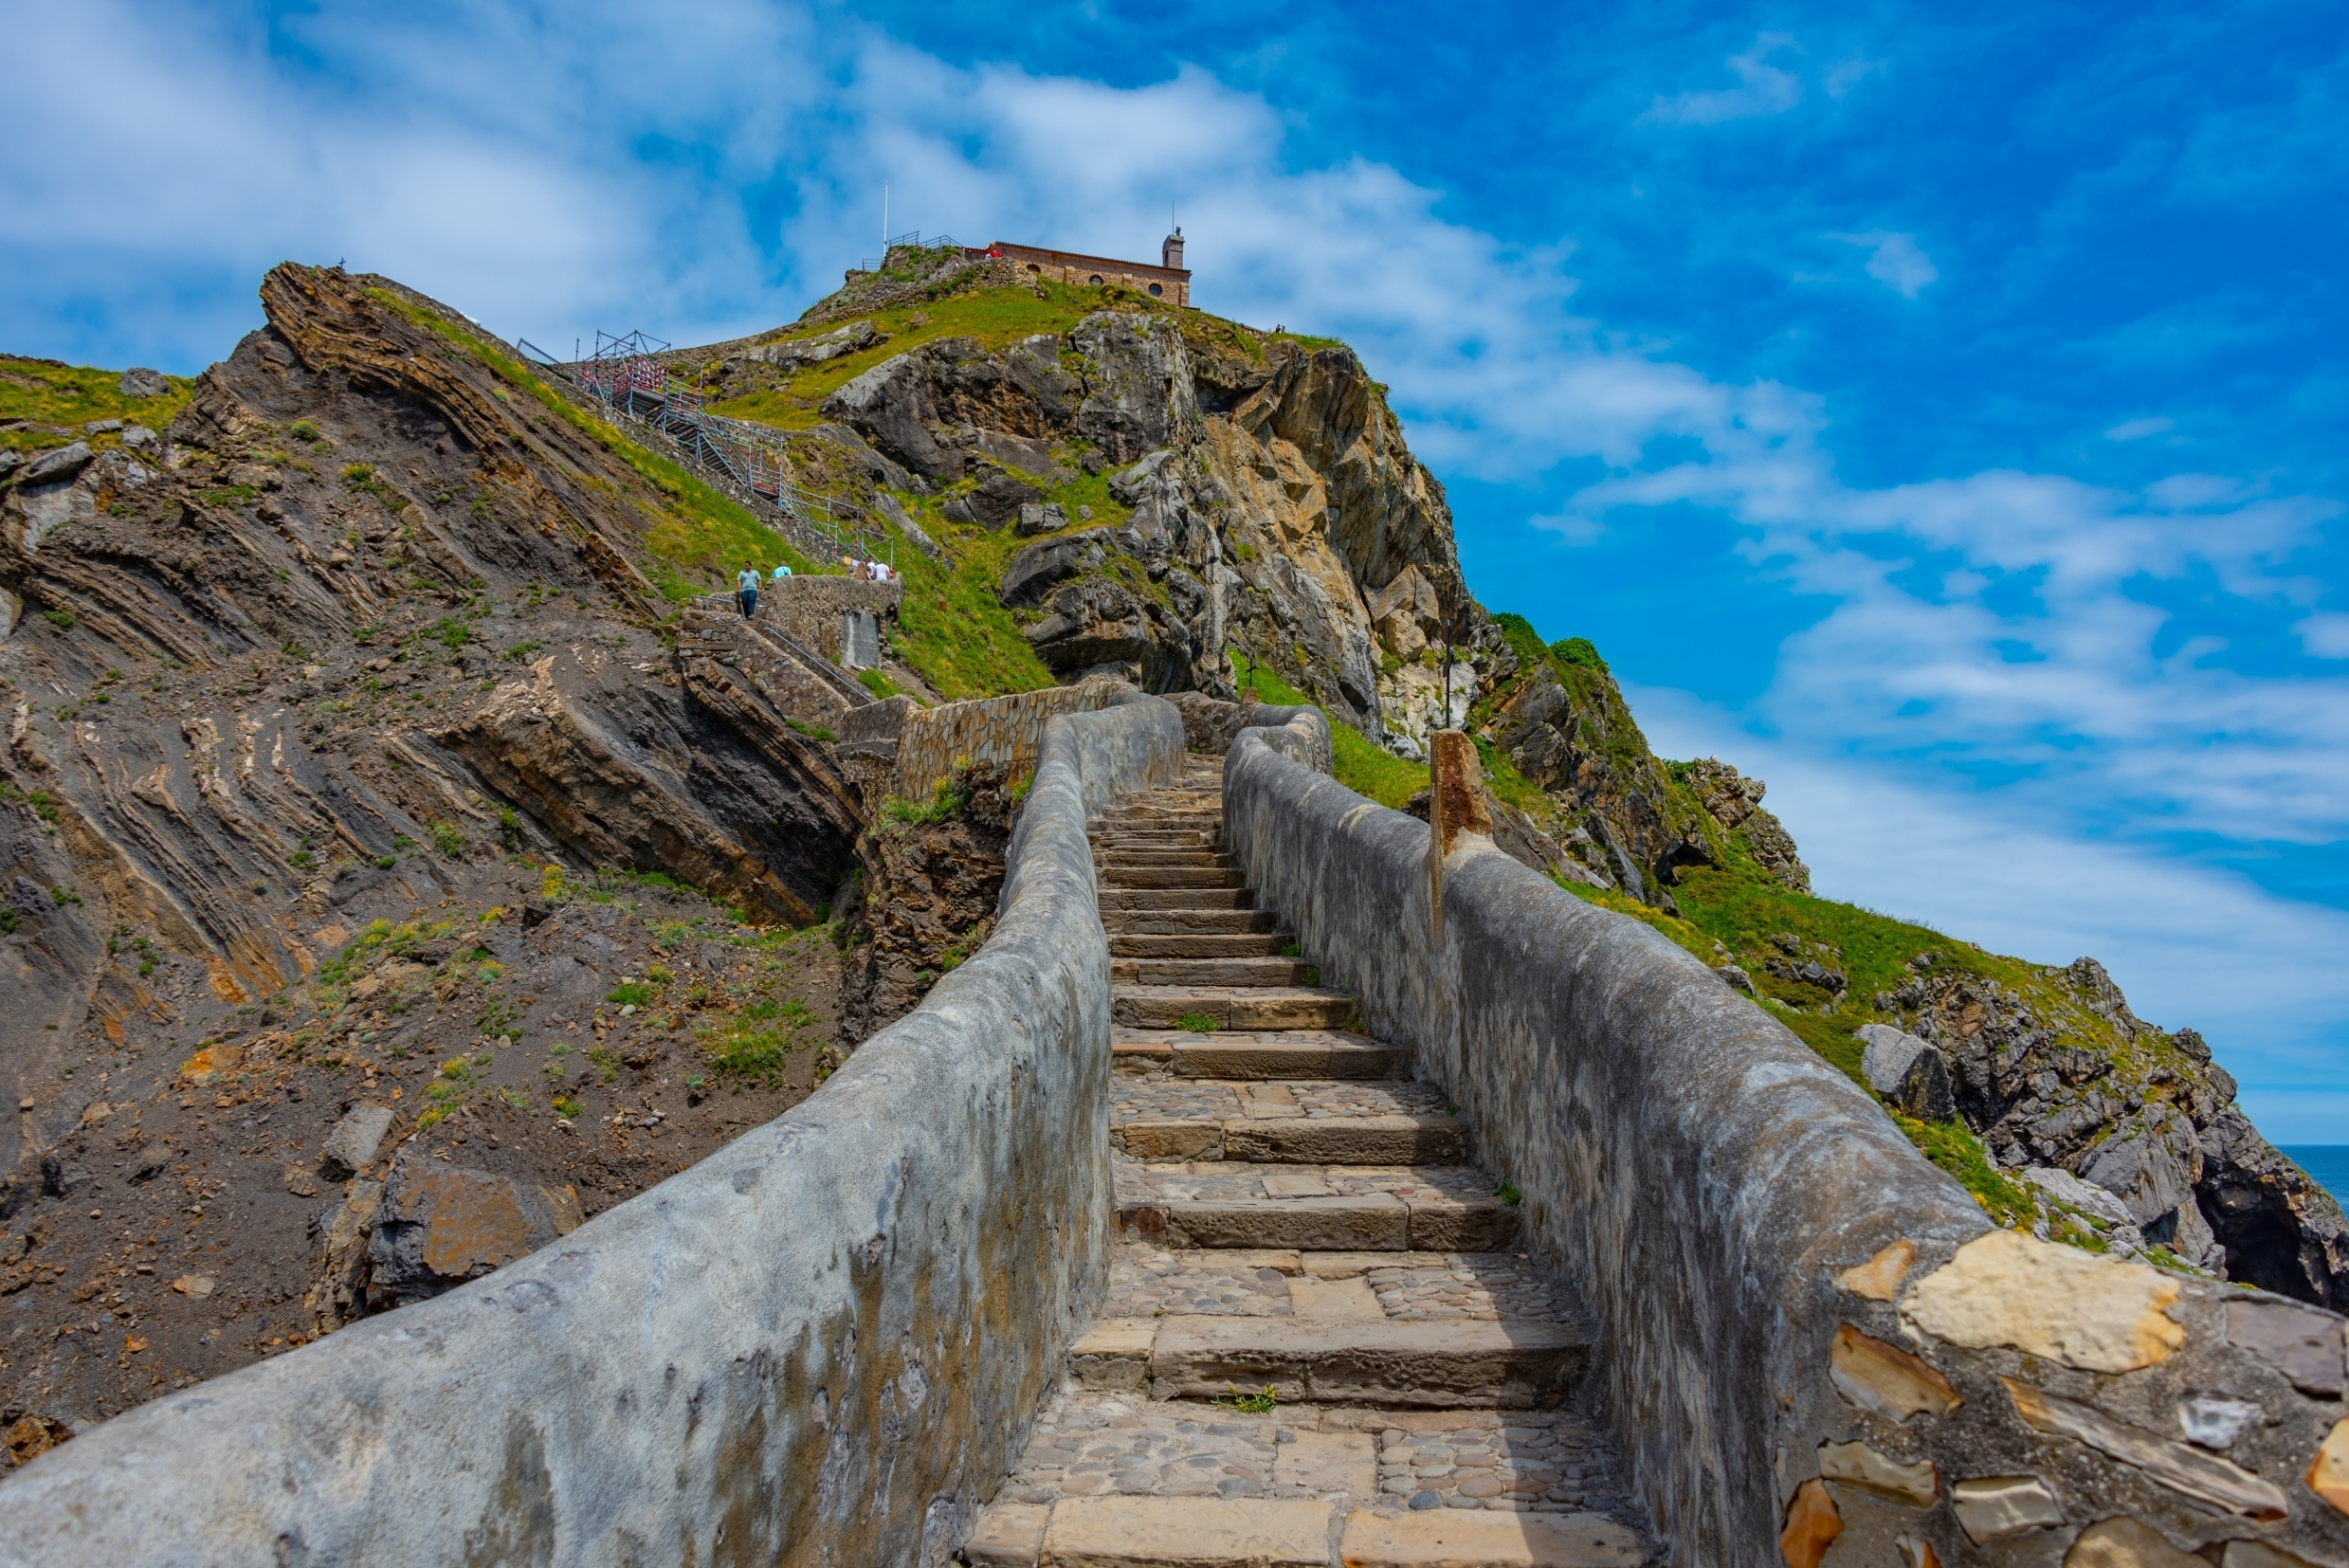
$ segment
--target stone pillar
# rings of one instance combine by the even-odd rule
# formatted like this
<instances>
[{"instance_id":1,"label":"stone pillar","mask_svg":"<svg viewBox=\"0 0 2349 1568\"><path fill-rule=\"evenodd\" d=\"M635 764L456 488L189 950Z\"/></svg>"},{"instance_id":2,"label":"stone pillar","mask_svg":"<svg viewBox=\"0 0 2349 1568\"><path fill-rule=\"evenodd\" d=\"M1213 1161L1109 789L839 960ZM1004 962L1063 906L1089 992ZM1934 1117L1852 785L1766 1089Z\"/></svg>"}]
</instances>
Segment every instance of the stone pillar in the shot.
<instances>
[{"instance_id":1,"label":"stone pillar","mask_svg":"<svg viewBox=\"0 0 2349 1568\"><path fill-rule=\"evenodd\" d=\"M1463 731L1442 729L1429 738L1431 771L1429 865L1432 941L1440 941L1442 934L1442 889L1446 861L1458 849L1490 846L1492 824L1482 783L1481 762L1473 742Z\"/></svg>"}]
</instances>

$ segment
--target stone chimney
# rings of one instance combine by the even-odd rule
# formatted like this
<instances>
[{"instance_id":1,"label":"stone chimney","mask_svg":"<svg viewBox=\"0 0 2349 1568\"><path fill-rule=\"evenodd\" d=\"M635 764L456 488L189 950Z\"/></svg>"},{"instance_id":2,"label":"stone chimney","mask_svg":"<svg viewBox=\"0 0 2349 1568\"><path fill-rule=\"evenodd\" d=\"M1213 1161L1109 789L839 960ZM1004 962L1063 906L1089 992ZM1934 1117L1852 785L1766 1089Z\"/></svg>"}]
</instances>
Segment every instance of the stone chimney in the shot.
<instances>
[{"instance_id":1,"label":"stone chimney","mask_svg":"<svg viewBox=\"0 0 2349 1568\"><path fill-rule=\"evenodd\" d=\"M1185 242L1178 226L1162 243L1162 266L1172 270L1181 270L1185 268L1184 255Z\"/></svg>"}]
</instances>

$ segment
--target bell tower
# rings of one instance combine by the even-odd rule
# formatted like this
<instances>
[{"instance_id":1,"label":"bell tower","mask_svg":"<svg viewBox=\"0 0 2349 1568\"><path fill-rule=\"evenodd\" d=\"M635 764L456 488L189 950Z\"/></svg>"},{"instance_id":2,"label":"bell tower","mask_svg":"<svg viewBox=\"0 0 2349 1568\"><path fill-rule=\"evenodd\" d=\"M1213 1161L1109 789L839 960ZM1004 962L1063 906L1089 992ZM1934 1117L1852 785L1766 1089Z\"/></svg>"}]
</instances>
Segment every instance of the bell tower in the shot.
<instances>
[{"instance_id":1,"label":"bell tower","mask_svg":"<svg viewBox=\"0 0 2349 1568\"><path fill-rule=\"evenodd\" d=\"M1185 244L1181 229L1177 227L1162 241L1162 265L1169 270L1183 270L1185 266L1184 255Z\"/></svg>"}]
</instances>

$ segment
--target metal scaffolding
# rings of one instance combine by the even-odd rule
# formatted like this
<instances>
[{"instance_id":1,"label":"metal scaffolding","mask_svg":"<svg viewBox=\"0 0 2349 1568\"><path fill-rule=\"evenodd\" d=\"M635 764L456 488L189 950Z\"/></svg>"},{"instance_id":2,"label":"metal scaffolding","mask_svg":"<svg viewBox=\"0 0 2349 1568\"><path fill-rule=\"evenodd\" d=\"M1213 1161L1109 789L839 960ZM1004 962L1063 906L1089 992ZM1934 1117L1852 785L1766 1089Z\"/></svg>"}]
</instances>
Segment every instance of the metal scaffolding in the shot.
<instances>
[{"instance_id":1,"label":"metal scaffolding","mask_svg":"<svg viewBox=\"0 0 2349 1568\"><path fill-rule=\"evenodd\" d=\"M558 361L523 338L515 345L536 368L558 377L625 419L647 427L667 437L695 466L769 502L828 546L828 563L844 556L873 559L877 545L894 569L896 542L886 530L870 527L861 514L791 483L788 451L780 433L767 427L709 412L702 389L659 356L671 352L671 345L639 331L621 336L597 331L593 355L575 361Z\"/></svg>"}]
</instances>

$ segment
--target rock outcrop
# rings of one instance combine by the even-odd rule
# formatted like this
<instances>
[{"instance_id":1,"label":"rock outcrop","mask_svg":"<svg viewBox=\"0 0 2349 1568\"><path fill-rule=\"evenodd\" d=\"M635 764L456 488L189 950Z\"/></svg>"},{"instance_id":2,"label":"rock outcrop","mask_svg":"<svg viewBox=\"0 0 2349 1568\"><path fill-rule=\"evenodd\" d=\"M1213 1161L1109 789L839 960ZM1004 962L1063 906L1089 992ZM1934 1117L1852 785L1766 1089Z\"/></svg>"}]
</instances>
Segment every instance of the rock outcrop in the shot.
<instances>
[{"instance_id":1,"label":"rock outcrop","mask_svg":"<svg viewBox=\"0 0 2349 1568\"><path fill-rule=\"evenodd\" d=\"M382 280L286 264L263 283L266 322L187 389L144 372L120 378L124 398L169 398L145 424L91 420L0 470L0 1089L21 1112L0 1121L0 1250L37 1229L44 1267L9 1290L48 1328L89 1322L96 1278L153 1356L76 1358L71 1336L7 1362L0 1402L46 1395L77 1424L94 1411L229 1368L488 1267L626 1194L688 1145L704 1152L809 1091L816 1012L835 982L828 948L819 984L787 992L805 1025L725 1021L788 977L719 939L730 910L781 926L812 921L855 862L864 811L833 754L733 684L683 670L661 630L669 607L646 571L678 580L718 531L644 451L530 378L460 316ZM418 1195L486 1161L525 1196L578 1181L586 1203L528 1202L471 1254L418 1240L458 1211ZM319 1140L356 1098L395 1112L394 1144L439 1156L473 1138L467 1159L392 1185L349 1131L322 1157ZM91 1207L136 1212L145 1246L228 1246L148 1277ZM573 905L621 918L596 868L646 915L628 928L572 918ZM721 1080L727 1095L695 1110L651 1104L656 1088L699 1101ZM626 975L645 989L643 1009L605 1001Z\"/></svg>"},{"instance_id":2,"label":"rock outcrop","mask_svg":"<svg viewBox=\"0 0 2349 1568\"><path fill-rule=\"evenodd\" d=\"M2059 1000L2034 1000L2014 988L1971 975L1942 973L1939 955L1928 951L1909 961L1907 981L1874 997L1873 1008L1947 1060L1956 1110L2001 1165L2012 1169L2057 1167L2110 1194L2147 1242L2166 1245L2179 1260L2235 1280L2337 1309L2349 1305L2349 1225L2339 1204L2262 1137L2235 1103L2236 1085L2194 1030L2166 1033L2137 1018L2103 967L2091 957L2040 973ZM2076 1043L2101 1026L2115 1037L2111 1048L2091 1050ZM1873 1025L1862 1037L1899 1031Z\"/></svg>"}]
</instances>

